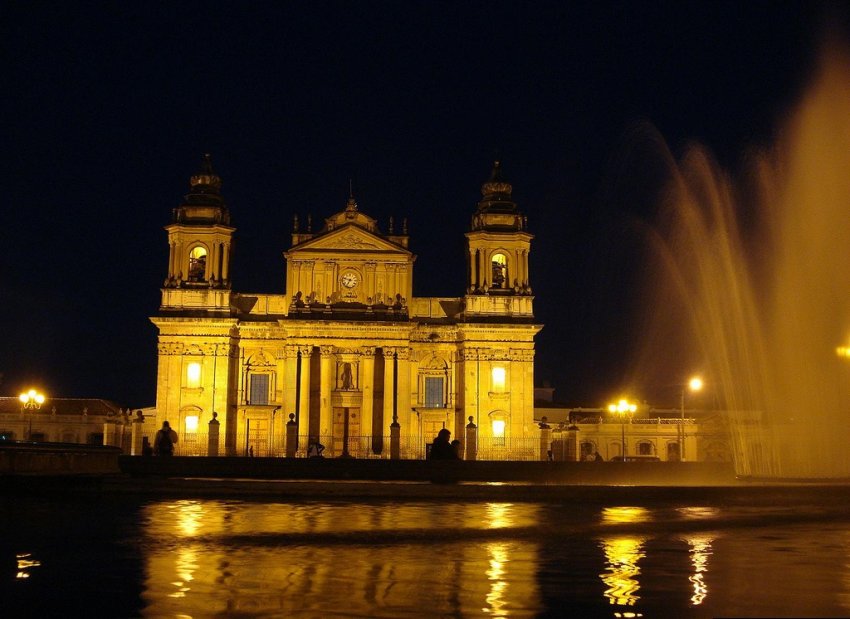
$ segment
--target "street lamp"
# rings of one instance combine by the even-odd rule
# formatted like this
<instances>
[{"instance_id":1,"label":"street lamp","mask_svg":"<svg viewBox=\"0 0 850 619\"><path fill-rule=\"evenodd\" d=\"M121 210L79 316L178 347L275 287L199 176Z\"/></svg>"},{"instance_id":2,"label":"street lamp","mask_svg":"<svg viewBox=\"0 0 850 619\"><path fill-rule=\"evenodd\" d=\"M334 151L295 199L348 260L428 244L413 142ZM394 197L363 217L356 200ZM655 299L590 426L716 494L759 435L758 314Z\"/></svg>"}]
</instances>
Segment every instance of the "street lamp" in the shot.
<instances>
[{"instance_id":1,"label":"street lamp","mask_svg":"<svg viewBox=\"0 0 850 619\"><path fill-rule=\"evenodd\" d=\"M621 399L615 404L609 404L608 408L609 412L619 414L621 419L621 434L622 456L624 463L626 460L625 426L625 419L626 415L632 416L635 412L637 408L637 404L630 403L625 399Z\"/></svg>"},{"instance_id":2,"label":"street lamp","mask_svg":"<svg viewBox=\"0 0 850 619\"><path fill-rule=\"evenodd\" d=\"M28 416L29 422L27 440L31 440L32 436L32 415L40 409L45 400L45 396L34 389L31 389L27 392L19 394L19 399L22 403L22 413L29 411L30 415Z\"/></svg>"},{"instance_id":3,"label":"street lamp","mask_svg":"<svg viewBox=\"0 0 850 619\"><path fill-rule=\"evenodd\" d=\"M680 430L681 435L680 450L680 461L685 461L685 440L686 436L685 427L685 395L686 389L692 392L698 392L703 388L704 384L700 376L695 376L682 386L680 404L681 417Z\"/></svg>"}]
</instances>

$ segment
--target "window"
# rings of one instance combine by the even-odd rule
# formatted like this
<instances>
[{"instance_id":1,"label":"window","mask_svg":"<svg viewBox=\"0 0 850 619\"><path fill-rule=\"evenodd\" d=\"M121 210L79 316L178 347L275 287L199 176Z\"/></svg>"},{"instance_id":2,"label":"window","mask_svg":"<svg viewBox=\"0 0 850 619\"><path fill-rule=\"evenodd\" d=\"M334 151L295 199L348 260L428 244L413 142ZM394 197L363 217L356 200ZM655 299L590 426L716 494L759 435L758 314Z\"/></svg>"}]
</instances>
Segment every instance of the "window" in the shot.
<instances>
[{"instance_id":1,"label":"window","mask_svg":"<svg viewBox=\"0 0 850 619\"><path fill-rule=\"evenodd\" d=\"M505 255L500 253L492 255L492 288L508 288L509 284L507 274L507 260Z\"/></svg>"},{"instance_id":2,"label":"window","mask_svg":"<svg viewBox=\"0 0 850 619\"><path fill-rule=\"evenodd\" d=\"M638 443L638 455L653 455L653 446L651 442L643 441Z\"/></svg>"},{"instance_id":3,"label":"window","mask_svg":"<svg viewBox=\"0 0 850 619\"><path fill-rule=\"evenodd\" d=\"M189 388L199 388L201 383L201 364L198 362L190 362L187 366L187 375L186 386Z\"/></svg>"},{"instance_id":4,"label":"window","mask_svg":"<svg viewBox=\"0 0 850 619\"><path fill-rule=\"evenodd\" d=\"M425 408L443 408L445 405L443 394L443 377L425 377Z\"/></svg>"},{"instance_id":5,"label":"window","mask_svg":"<svg viewBox=\"0 0 850 619\"><path fill-rule=\"evenodd\" d=\"M505 392L505 385L506 371L504 367L493 367L491 372L492 386L492 392L501 393Z\"/></svg>"},{"instance_id":6,"label":"window","mask_svg":"<svg viewBox=\"0 0 850 619\"><path fill-rule=\"evenodd\" d=\"M201 281L205 279L207 252L205 248L198 246L190 250L189 258L188 281L192 282Z\"/></svg>"},{"instance_id":7,"label":"window","mask_svg":"<svg viewBox=\"0 0 850 619\"><path fill-rule=\"evenodd\" d=\"M250 374L250 387L248 404L265 405L269 403L269 392L270 374L264 373Z\"/></svg>"},{"instance_id":8,"label":"window","mask_svg":"<svg viewBox=\"0 0 850 619\"><path fill-rule=\"evenodd\" d=\"M505 430L506 424L504 419L493 419L492 422L493 446L505 446Z\"/></svg>"},{"instance_id":9,"label":"window","mask_svg":"<svg viewBox=\"0 0 850 619\"><path fill-rule=\"evenodd\" d=\"M199 419L197 415L191 415L185 417L184 423L185 427L185 432L188 434L193 434L197 432L199 423Z\"/></svg>"}]
</instances>

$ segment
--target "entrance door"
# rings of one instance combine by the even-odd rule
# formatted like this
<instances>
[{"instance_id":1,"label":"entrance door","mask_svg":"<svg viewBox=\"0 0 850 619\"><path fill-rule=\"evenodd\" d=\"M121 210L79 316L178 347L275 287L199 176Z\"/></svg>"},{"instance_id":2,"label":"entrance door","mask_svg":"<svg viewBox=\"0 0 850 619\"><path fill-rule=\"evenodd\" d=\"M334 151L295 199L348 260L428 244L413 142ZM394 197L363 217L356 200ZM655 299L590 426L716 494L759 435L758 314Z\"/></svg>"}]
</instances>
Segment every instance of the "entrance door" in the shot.
<instances>
[{"instance_id":1,"label":"entrance door","mask_svg":"<svg viewBox=\"0 0 850 619\"><path fill-rule=\"evenodd\" d=\"M437 419L429 419L427 417L423 418L421 423L422 429L422 437L426 444L430 444L437 435L440 430L446 427L445 418Z\"/></svg>"},{"instance_id":2,"label":"entrance door","mask_svg":"<svg viewBox=\"0 0 850 619\"><path fill-rule=\"evenodd\" d=\"M333 422L333 455L345 457L361 457L366 454L361 452L361 446L363 442L360 435L360 407L334 407Z\"/></svg>"},{"instance_id":3,"label":"entrance door","mask_svg":"<svg viewBox=\"0 0 850 619\"><path fill-rule=\"evenodd\" d=\"M244 451L241 455L260 457L264 457L269 455L269 421L265 419L246 419L246 443L242 446Z\"/></svg>"}]
</instances>

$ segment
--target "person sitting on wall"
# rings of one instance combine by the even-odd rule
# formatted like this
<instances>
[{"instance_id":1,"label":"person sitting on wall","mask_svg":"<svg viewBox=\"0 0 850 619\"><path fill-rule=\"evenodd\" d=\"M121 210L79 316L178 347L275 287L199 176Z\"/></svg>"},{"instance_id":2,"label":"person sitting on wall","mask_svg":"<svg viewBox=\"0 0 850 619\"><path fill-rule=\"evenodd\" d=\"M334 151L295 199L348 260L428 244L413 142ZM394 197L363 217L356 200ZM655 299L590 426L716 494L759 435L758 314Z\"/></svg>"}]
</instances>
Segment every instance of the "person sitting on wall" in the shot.
<instances>
[{"instance_id":1,"label":"person sitting on wall","mask_svg":"<svg viewBox=\"0 0 850 619\"><path fill-rule=\"evenodd\" d=\"M448 429L442 428L434 439L428 454L428 460L458 460L458 455L450 442L451 433Z\"/></svg>"},{"instance_id":2,"label":"person sitting on wall","mask_svg":"<svg viewBox=\"0 0 850 619\"><path fill-rule=\"evenodd\" d=\"M170 426L169 421L164 421L161 429L156 433L154 444L154 453L159 456L169 456L173 455L174 446L177 442L178 438L177 434Z\"/></svg>"}]
</instances>

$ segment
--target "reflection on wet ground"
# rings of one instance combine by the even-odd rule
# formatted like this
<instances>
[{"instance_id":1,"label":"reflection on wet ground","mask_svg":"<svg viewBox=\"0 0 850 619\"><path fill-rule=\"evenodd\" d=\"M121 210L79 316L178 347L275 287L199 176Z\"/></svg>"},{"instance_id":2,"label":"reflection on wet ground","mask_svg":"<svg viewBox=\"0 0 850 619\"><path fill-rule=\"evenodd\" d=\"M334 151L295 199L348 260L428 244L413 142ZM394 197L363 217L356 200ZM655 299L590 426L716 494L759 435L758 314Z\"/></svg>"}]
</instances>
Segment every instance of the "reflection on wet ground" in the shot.
<instances>
[{"instance_id":1,"label":"reflection on wet ground","mask_svg":"<svg viewBox=\"0 0 850 619\"><path fill-rule=\"evenodd\" d=\"M163 500L138 504L126 499L75 500L4 497L1 504L6 541L0 546L5 566L0 593L16 613L54 615L86 610L107 616L350 616L395 617L432 615L509 617L581 615L619 617L749 615L841 616L850 613L850 517L843 504L816 505L771 507L684 504L672 499L634 504L589 505L561 503L426 501L319 501Z\"/></svg>"}]
</instances>

